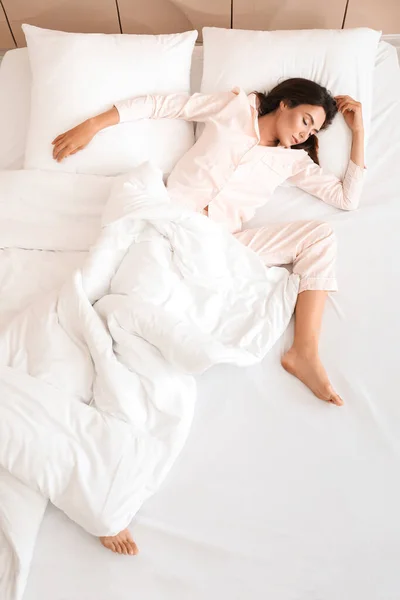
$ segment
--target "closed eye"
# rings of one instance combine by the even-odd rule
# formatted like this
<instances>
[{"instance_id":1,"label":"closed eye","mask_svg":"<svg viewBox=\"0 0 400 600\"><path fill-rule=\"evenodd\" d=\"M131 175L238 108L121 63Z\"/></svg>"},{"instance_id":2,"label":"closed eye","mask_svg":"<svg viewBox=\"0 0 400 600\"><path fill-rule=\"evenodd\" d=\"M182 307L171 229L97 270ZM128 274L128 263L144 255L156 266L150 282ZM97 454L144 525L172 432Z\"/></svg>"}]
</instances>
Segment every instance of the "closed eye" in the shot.
<instances>
[{"instance_id":1,"label":"closed eye","mask_svg":"<svg viewBox=\"0 0 400 600\"><path fill-rule=\"evenodd\" d=\"M318 131L317 129L313 129L312 133L309 134L311 135L315 135L319 132ZM304 118L303 117L303 122L306 127L308 124Z\"/></svg>"},{"instance_id":2,"label":"closed eye","mask_svg":"<svg viewBox=\"0 0 400 600\"><path fill-rule=\"evenodd\" d=\"M310 118L312 126L313 125L315 124L314 121L313 116L308 113L305 114ZM314 129L314 135L316 135L319 131L318 129ZM305 122L304 120L303 118L303 122Z\"/></svg>"}]
</instances>

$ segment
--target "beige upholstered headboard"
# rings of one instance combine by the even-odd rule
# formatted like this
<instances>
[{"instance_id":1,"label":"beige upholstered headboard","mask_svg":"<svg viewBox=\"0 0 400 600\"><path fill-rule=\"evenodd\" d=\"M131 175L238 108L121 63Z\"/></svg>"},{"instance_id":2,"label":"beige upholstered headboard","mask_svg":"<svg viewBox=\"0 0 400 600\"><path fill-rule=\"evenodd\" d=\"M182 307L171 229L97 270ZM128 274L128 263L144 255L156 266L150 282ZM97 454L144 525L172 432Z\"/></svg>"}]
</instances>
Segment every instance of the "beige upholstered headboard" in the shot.
<instances>
[{"instance_id":1,"label":"beige upholstered headboard","mask_svg":"<svg viewBox=\"0 0 400 600\"><path fill-rule=\"evenodd\" d=\"M384 33L400 33L400 0L0 0L0 48L4 49L26 45L20 25L24 22L47 28L78 32L133 33L170 33L196 28L200 31L203 26L231 27L245 29L280 29L335 28L365 26L382 29Z\"/></svg>"},{"instance_id":2,"label":"beige upholstered headboard","mask_svg":"<svg viewBox=\"0 0 400 600\"><path fill-rule=\"evenodd\" d=\"M7 22L6 16L3 9L0 4L0 48L11 48L15 46L13 38Z\"/></svg>"}]
</instances>

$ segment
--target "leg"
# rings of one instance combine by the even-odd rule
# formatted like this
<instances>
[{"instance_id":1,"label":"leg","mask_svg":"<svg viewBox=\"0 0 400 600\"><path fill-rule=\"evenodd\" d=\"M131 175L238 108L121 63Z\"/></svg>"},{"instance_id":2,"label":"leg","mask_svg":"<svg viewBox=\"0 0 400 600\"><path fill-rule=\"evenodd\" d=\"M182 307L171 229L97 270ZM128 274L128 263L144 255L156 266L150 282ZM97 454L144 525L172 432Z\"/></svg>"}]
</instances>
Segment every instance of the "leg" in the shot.
<instances>
[{"instance_id":1,"label":"leg","mask_svg":"<svg viewBox=\"0 0 400 600\"><path fill-rule=\"evenodd\" d=\"M319 398L338 405L343 404L341 398L334 392L318 355L318 344L322 318L327 292L337 290L334 269L336 249L333 232L327 224L316 222L298 222L286 224L276 224L258 229L245 230L234 235L237 239L254 250L268 266L287 264L293 264L293 272L300 276L300 289L295 314L295 339L292 347L282 360L282 364L286 370L301 380Z\"/></svg>"},{"instance_id":2,"label":"leg","mask_svg":"<svg viewBox=\"0 0 400 600\"><path fill-rule=\"evenodd\" d=\"M318 354L318 344L322 318L327 292L315 290L309 290L299 294L295 312L295 334L292 348L282 357L282 366L290 373L302 381L319 398L339 406L343 405L343 401L338 394L334 391Z\"/></svg>"},{"instance_id":3,"label":"leg","mask_svg":"<svg viewBox=\"0 0 400 600\"><path fill-rule=\"evenodd\" d=\"M125 529L115 536L101 537L99 538L101 542L106 548L111 550L116 553L128 555L136 555L139 551L137 546L133 540L130 533L128 529Z\"/></svg>"}]
</instances>

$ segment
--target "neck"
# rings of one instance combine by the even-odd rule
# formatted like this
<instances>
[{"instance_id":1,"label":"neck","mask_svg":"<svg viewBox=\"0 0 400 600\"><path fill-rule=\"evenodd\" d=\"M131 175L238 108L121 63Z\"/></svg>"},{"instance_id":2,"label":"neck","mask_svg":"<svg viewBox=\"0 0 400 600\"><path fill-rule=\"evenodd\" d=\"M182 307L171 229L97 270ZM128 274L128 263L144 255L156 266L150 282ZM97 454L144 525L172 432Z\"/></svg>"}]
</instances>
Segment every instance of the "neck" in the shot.
<instances>
[{"instance_id":1,"label":"neck","mask_svg":"<svg viewBox=\"0 0 400 600\"><path fill-rule=\"evenodd\" d=\"M272 112L258 118L258 123L260 135L260 145L269 146L277 146L279 143L276 133L276 116L274 112Z\"/></svg>"}]
</instances>

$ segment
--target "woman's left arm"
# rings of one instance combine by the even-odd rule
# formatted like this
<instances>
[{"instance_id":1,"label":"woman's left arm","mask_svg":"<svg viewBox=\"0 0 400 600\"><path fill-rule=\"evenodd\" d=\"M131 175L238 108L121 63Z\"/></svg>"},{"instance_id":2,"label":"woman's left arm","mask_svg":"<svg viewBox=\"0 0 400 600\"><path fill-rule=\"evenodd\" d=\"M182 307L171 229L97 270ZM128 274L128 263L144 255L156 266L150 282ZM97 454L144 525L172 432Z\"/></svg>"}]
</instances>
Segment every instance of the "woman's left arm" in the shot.
<instances>
[{"instance_id":1,"label":"woman's left arm","mask_svg":"<svg viewBox=\"0 0 400 600\"><path fill-rule=\"evenodd\" d=\"M336 96L335 98L339 112L341 112L346 123L352 132L352 142L350 158L354 163L364 169L364 129L361 103L354 100L348 96Z\"/></svg>"},{"instance_id":2,"label":"woman's left arm","mask_svg":"<svg viewBox=\"0 0 400 600\"><path fill-rule=\"evenodd\" d=\"M357 102L348 96L336 96L336 100L338 108L352 132L352 143L349 163L343 181L332 174L326 173L308 157L303 168L295 175L289 178L290 182L307 192L321 199L326 203L343 210L354 210L358 207L364 181L364 132L361 103Z\"/></svg>"}]
</instances>

